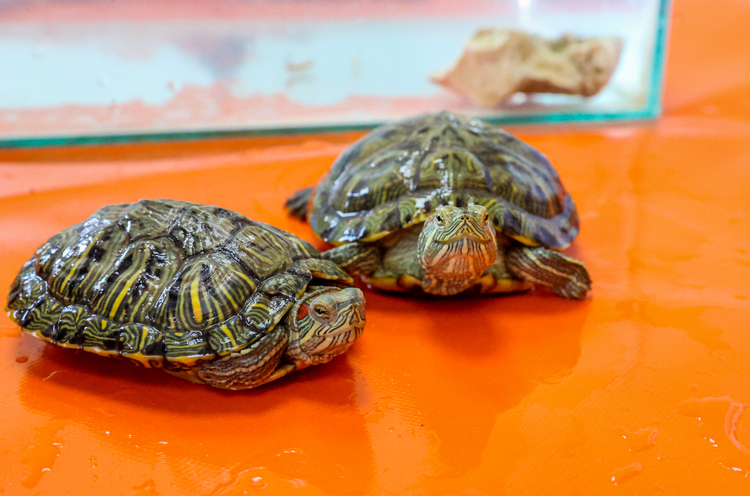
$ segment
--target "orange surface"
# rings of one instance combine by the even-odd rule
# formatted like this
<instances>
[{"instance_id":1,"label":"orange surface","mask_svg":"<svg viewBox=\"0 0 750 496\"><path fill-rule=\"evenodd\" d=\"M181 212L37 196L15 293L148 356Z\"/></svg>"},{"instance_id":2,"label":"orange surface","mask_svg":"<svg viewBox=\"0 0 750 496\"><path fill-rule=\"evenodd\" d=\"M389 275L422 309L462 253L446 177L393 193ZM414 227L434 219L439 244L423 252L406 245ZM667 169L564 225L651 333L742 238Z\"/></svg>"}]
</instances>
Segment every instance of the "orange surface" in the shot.
<instances>
[{"instance_id":1,"label":"orange surface","mask_svg":"<svg viewBox=\"0 0 750 496\"><path fill-rule=\"evenodd\" d=\"M587 263L595 283L591 297L583 303L567 302L540 291L519 296L435 301L367 292L368 329L347 355L258 390L234 393L211 390L123 362L50 346L20 332L4 315L0 317L0 493L24 495L240 495L263 489L270 494L418 494L600 495L631 494L748 494L750 486L750 336L750 53L750 2L743 0L676 0L664 117L656 124L516 133L550 156L579 205L583 231L571 250ZM285 218L281 202L294 188L313 183L345 145L327 136L309 140L215 142L196 145L143 145L82 150L1 152L0 172L0 287L7 288L20 265L50 234L83 219L101 205L150 197L170 197L225 206L313 239L308 226Z\"/></svg>"}]
</instances>

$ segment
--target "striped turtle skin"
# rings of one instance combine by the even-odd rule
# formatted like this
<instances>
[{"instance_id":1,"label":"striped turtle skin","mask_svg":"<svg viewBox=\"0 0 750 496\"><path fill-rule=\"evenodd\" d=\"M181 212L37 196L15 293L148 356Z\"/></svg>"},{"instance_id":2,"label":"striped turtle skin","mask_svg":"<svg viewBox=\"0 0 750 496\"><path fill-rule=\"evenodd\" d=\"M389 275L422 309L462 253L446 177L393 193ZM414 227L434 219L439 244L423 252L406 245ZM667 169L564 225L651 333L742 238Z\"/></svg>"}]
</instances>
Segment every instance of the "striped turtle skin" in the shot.
<instances>
[{"instance_id":1,"label":"striped turtle skin","mask_svg":"<svg viewBox=\"0 0 750 496\"><path fill-rule=\"evenodd\" d=\"M6 309L11 319L30 334L61 347L82 349L104 356L122 357L149 367L161 367L187 379L232 388L255 387L275 371L290 343L288 334L305 332L318 321L290 318L280 322L294 307L299 313L304 303L307 316L312 297L327 298L323 306L332 305L341 318L354 311L357 325L344 324L349 333L340 332L330 345L342 352L361 334L364 323L363 297L358 289L344 289L352 284L351 278L333 263L323 259L311 244L273 226L253 221L235 211L174 200L142 200L138 203L105 206L87 220L62 231L48 240L23 267L11 286ZM265 377L228 378L226 383L208 380L205 371L233 370L240 355L247 370L249 357L263 363ZM331 359L330 353L306 361L286 356L297 368Z\"/></svg>"},{"instance_id":2,"label":"striped turtle skin","mask_svg":"<svg viewBox=\"0 0 750 496\"><path fill-rule=\"evenodd\" d=\"M444 112L425 114L381 126L354 143L340 155L316 186L299 191L286 202L291 214L307 219L316 235L336 247L323 254L351 274L380 289L449 296L471 290L483 293L525 291L538 284L547 286L561 296L574 299L584 298L590 288L590 279L583 264L557 252L568 247L579 232L579 219L575 204L549 161L540 152L500 129L470 117Z\"/></svg>"}]
</instances>

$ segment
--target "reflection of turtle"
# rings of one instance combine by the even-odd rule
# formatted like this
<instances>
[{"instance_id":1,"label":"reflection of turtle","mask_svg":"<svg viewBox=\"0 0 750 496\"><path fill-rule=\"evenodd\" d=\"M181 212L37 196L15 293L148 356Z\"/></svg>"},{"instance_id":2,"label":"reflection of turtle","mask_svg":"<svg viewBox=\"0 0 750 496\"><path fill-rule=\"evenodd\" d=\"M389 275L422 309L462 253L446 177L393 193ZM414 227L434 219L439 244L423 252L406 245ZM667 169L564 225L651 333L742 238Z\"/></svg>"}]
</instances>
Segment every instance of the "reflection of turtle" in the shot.
<instances>
[{"instance_id":1,"label":"reflection of turtle","mask_svg":"<svg viewBox=\"0 0 750 496\"><path fill-rule=\"evenodd\" d=\"M556 251L566 248L578 233L579 221L575 206L547 159L531 147L500 130L475 119L444 112L414 117L375 129L342 153L316 187L301 190L286 202L292 213L308 218L316 235L337 246L322 255L340 265L351 274L359 274L364 282L383 289L401 291L421 290L435 295L450 295L471 289L482 292L511 292L529 289L534 284L546 285L564 298L583 299L591 285L585 265Z\"/></svg>"},{"instance_id":2,"label":"reflection of turtle","mask_svg":"<svg viewBox=\"0 0 750 496\"><path fill-rule=\"evenodd\" d=\"M186 379L228 389L251 388L283 376L296 369L325 362L345 351L361 334L365 325L364 298L359 289L338 287L351 285L351 278L333 263L320 258L319 252L308 243L288 233L221 208L169 200L143 200L138 203L107 206L94 213L87 221L63 230L38 249L34 257L25 264L11 287L7 311L11 319L31 334L62 347L82 349L106 356L124 357L151 367L159 367Z\"/></svg>"}]
</instances>

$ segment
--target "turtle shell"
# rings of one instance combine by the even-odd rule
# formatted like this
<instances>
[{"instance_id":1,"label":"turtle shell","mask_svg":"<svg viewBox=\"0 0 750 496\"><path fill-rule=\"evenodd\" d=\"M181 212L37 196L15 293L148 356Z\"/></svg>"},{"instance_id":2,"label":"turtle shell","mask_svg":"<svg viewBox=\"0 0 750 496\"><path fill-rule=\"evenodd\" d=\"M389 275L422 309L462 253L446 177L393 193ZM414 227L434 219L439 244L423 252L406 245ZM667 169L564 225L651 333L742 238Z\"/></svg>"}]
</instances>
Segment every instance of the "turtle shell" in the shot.
<instances>
[{"instance_id":1,"label":"turtle shell","mask_svg":"<svg viewBox=\"0 0 750 496\"><path fill-rule=\"evenodd\" d=\"M568 246L578 233L579 219L573 200L563 187L557 173L543 154L500 129L473 118L442 112L437 114L425 114L379 127L359 140L341 154L316 187L308 213L311 225L316 234L326 241L338 246L354 241L367 242L374 241L400 229L423 222L440 205L464 206L478 204L486 207L497 230L527 245L562 249Z\"/></svg>"},{"instance_id":2,"label":"turtle shell","mask_svg":"<svg viewBox=\"0 0 750 496\"><path fill-rule=\"evenodd\" d=\"M34 257L25 264L11 287L7 309L12 320L36 336L63 347L80 348L103 355L127 357L146 365L173 368L191 367L244 348L271 331L299 297L313 278L327 279L350 286L352 280L335 265L320 258L320 254L311 244L272 226L253 221L238 213L221 208L171 200L142 200L134 204L113 205L102 208L84 222L63 230L38 249Z\"/></svg>"}]
</instances>

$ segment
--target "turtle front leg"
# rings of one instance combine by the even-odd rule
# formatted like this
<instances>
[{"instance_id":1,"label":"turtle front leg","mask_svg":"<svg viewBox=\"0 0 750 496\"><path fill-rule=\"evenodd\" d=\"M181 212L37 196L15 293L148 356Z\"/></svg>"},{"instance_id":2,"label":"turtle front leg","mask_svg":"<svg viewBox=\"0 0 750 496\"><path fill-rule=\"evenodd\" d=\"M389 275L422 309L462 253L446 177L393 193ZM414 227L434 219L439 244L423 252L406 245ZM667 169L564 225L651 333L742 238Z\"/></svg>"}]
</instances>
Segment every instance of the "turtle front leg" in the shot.
<instances>
[{"instance_id":1,"label":"turtle front leg","mask_svg":"<svg viewBox=\"0 0 750 496\"><path fill-rule=\"evenodd\" d=\"M294 370L294 368L282 367L286 371L281 374L276 373L288 341L288 333L281 322L272 332L254 342L246 348L222 358L204 364L190 371L195 376L201 381L216 388L236 390L253 388L279 378ZM196 382L189 378L180 375L180 377Z\"/></svg>"},{"instance_id":2,"label":"turtle front leg","mask_svg":"<svg viewBox=\"0 0 750 496\"><path fill-rule=\"evenodd\" d=\"M533 288L533 284L524 280L520 280L509 273L503 252L499 252L495 263L488 268L474 286L475 290L482 294L493 293L514 293L527 291Z\"/></svg>"},{"instance_id":3,"label":"turtle front leg","mask_svg":"<svg viewBox=\"0 0 750 496\"><path fill-rule=\"evenodd\" d=\"M296 192L285 202L285 206L288 210L290 214L300 219L305 220L307 216L308 204L312 195L314 187L309 187L307 188L301 189Z\"/></svg>"},{"instance_id":4,"label":"turtle front leg","mask_svg":"<svg viewBox=\"0 0 750 496\"><path fill-rule=\"evenodd\" d=\"M309 366L302 362L284 362L282 361L272 373L268 376L261 382L253 387L256 387L279 379L295 371L301 370Z\"/></svg>"},{"instance_id":5,"label":"turtle front leg","mask_svg":"<svg viewBox=\"0 0 750 496\"><path fill-rule=\"evenodd\" d=\"M351 243L343 246L336 247L322 253L322 257L333 262L338 265L348 273L352 275L371 275L381 266L381 254L376 246L357 243Z\"/></svg>"},{"instance_id":6,"label":"turtle front leg","mask_svg":"<svg viewBox=\"0 0 750 496\"><path fill-rule=\"evenodd\" d=\"M581 300L585 298L587 293L591 288L591 280L587 270L583 263L555 251L540 247L523 247L511 247L506 253L506 263L509 270L514 276L530 283L543 285L549 287L557 294L565 299Z\"/></svg>"}]
</instances>

